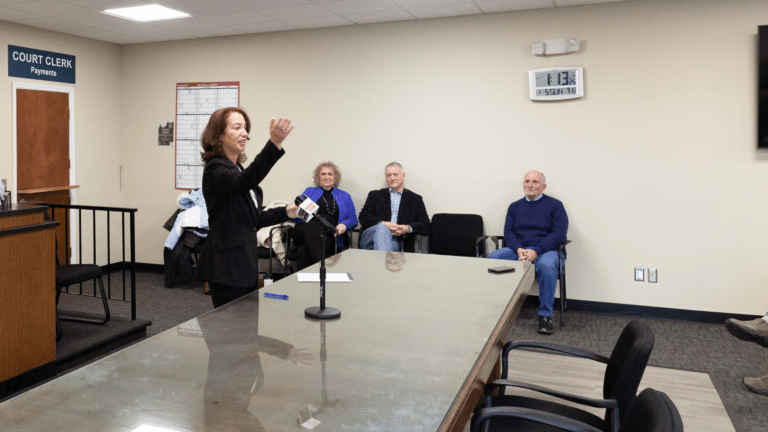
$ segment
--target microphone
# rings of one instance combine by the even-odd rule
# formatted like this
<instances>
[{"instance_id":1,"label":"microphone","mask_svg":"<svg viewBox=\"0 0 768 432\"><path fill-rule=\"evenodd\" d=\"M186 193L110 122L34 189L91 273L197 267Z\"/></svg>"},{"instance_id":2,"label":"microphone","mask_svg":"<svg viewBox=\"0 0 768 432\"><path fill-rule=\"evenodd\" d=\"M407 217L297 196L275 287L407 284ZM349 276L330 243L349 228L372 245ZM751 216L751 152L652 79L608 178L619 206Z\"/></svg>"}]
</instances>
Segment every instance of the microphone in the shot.
<instances>
[{"instance_id":1,"label":"microphone","mask_svg":"<svg viewBox=\"0 0 768 432\"><path fill-rule=\"evenodd\" d=\"M306 222L309 222L317 214L319 207L316 203L309 198L305 193L300 196L297 196L294 203L298 206L297 213L299 217ZM331 225L326 219L318 215L317 219L326 230L335 234L337 234L337 228Z\"/></svg>"}]
</instances>

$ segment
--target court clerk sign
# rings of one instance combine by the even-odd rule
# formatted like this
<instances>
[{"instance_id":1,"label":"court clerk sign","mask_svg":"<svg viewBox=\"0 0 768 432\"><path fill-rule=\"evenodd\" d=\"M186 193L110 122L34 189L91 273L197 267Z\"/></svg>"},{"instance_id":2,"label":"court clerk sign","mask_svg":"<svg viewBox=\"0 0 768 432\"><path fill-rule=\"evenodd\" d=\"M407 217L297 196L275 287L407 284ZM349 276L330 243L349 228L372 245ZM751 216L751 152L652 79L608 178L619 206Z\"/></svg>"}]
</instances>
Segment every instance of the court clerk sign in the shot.
<instances>
[{"instance_id":1,"label":"court clerk sign","mask_svg":"<svg viewBox=\"0 0 768 432\"><path fill-rule=\"evenodd\" d=\"M16 77L52 81L75 84L75 56L23 47L8 45L8 75Z\"/></svg>"}]
</instances>

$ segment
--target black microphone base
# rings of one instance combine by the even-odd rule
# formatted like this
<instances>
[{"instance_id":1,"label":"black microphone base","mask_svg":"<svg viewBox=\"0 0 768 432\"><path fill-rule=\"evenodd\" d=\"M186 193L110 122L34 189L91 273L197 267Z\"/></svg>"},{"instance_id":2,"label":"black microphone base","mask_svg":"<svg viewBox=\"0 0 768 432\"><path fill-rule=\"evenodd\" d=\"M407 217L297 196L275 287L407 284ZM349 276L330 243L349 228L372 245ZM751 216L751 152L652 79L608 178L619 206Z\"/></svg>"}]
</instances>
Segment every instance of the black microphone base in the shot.
<instances>
[{"instance_id":1,"label":"black microphone base","mask_svg":"<svg viewBox=\"0 0 768 432\"><path fill-rule=\"evenodd\" d=\"M318 319L331 319L340 317L341 311L335 308L329 307L322 309L319 307L312 307L305 309L305 316Z\"/></svg>"}]
</instances>

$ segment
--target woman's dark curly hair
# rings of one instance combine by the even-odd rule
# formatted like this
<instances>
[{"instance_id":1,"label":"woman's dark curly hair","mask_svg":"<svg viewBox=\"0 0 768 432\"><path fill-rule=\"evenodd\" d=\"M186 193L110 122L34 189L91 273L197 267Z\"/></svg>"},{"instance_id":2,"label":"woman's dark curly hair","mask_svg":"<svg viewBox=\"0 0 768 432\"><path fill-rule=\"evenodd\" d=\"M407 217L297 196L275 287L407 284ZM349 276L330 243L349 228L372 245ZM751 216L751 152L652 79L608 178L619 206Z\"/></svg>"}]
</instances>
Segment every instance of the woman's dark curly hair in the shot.
<instances>
[{"instance_id":1,"label":"woman's dark curly hair","mask_svg":"<svg viewBox=\"0 0 768 432\"><path fill-rule=\"evenodd\" d=\"M222 146L222 141L221 137L226 130L228 117L233 113L239 113L244 117L246 124L246 131L250 134L251 123L249 118L244 109L237 107L227 107L215 111L211 116L208 123L201 136L201 144L204 150L201 154L202 159L206 163L216 156L227 156ZM238 158L238 162L243 163L248 159L245 153L241 153Z\"/></svg>"}]
</instances>

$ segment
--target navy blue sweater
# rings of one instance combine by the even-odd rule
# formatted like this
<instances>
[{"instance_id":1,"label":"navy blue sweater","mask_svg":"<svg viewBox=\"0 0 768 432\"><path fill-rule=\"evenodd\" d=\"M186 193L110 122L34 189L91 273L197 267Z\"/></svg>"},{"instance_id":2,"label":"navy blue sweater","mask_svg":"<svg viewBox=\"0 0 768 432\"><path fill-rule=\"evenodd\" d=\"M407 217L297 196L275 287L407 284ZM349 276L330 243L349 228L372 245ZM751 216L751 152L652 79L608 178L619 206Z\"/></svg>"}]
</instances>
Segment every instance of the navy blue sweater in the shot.
<instances>
[{"instance_id":1,"label":"navy blue sweater","mask_svg":"<svg viewBox=\"0 0 768 432\"><path fill-rule=\"evenodd\" d=\"M505 225L504 239L505 245L515 251L519 248L534 249L539 256L546 252L558 249L558 245L567 239L568 218L563 205L559 200L542 194L541 200L533 201L528 201L524 198L512 203L508 209Z\"/></svg>"}]
</instances>

